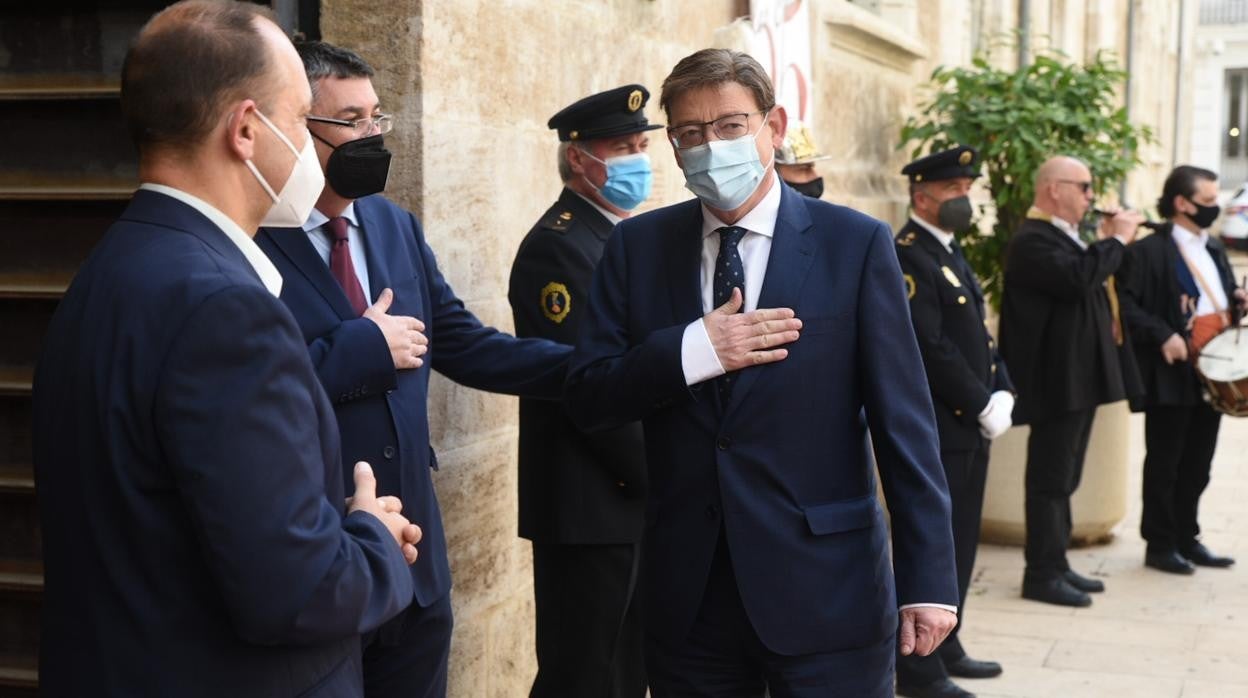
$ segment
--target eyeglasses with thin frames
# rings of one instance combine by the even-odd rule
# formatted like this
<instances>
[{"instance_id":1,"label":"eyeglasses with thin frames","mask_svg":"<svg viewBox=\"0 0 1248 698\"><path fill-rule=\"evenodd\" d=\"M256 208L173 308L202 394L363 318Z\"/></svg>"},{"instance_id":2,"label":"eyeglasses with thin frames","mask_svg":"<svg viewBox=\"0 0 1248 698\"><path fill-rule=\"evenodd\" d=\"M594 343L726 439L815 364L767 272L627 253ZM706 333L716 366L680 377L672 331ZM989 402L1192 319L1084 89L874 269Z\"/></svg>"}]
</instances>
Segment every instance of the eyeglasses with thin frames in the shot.
<instances>
[{"instance_id":1,"label":"eyeglasses with thin frames","mask_svg":"<svg viewBox=\"0 0 1248 698\"><path fill-rule=\"evenodd\" d=\"M703 145L706 141L706 133L708 125L718 140L734 140L748 135L751 131L748 118L757 114L767 115L771 110L770 108L759 111L726 115L710 121L681 124L668 127L666 131L673 145L680 150Z\"/></svg>"},{"instance_id":2,"label":"eyeglasses with thin frames","mask_svg":"<svg viewBox=\"0 0 1248 698\"><path fill-rule=\"evenodd\" d=\"M305 118L309 121L323 123L350 128L355 138L361 138L373 135L389 133L393 128L393 119L391 115L385 114L378 114L373 116L352 120L345 120L309 115Z\"/></svg>"}]
</instances>

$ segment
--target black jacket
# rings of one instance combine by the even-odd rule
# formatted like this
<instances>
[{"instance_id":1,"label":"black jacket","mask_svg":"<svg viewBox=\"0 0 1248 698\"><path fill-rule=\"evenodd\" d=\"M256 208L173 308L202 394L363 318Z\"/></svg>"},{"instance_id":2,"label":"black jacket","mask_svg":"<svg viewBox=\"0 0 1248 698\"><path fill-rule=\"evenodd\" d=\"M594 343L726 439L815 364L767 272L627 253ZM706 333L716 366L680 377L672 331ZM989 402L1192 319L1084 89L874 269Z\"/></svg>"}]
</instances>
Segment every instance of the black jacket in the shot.
<instances>
[{"instance_id":1,"label":"black jacket","mask_svg":"<svg viewBox=\"0 0 1248 698\"><path fill-rule=\"evenodd\" d=\"M978 418L994 390L1013 390L1013 385L985 323L982 292L974 274L967 274L952 254L929 232L911 220L896 235L896 250L907 285L912 319L931 391L943 450L967 450L980 447L984 440L979 431Z\"/></svg>"},{"instance_id":2,"label":"black jacket","mask_svg":"<svg viewBox=\"0 0 1248 698\"><path fill-rule=\"evenodd\" d=\"M1112 333L1113 315L1109 283L1125 256L1125 247L1115 239L1102 240L1083 249L1058 228L1046 220L1027 218L1012 238L1007 254L999 335L1002 353L1019 394L1013 418L1016 424L1029 424L1053 419L1065 413L1121 400L1141 392L1138 374L1130 347L1129 326L1123 323L1123 344L1117 346Z\"/></svg>"},{"instance_id":3,"label":"black jacket","mask_svg":"<svg viewBox=\"0 0 1248 698\"><path fill-rule=\"evenodd\" d=\"M1184 262L1172 237L1172 224L1167 223L1156 232L1130 246L1119 277L1121 281L1120 301L1123 315L1132 328L1132 338L1144 388L1144 395L1132 405L1137 408L1167 405L1178 406L1193 406L1202 400L1199 383L1191 361L1166 364L1160 352L1161 345L1174 333L1187 338L1187 319L1180 308L1180 295L1191 293L1180 286L1178 269ZM1206 247L1213 259L1228 300L1232 302L1236 286L1232 269L1222 242L1211 236Z\"/></svg>"},{"instance_id":4,"label":"black jacket","mask_svg":"<svg viewBox=\"0 0 1248 698\"><path fill-rule=\"evenodd\" d=\"M521 399L519 451L519 535L541 543L588 544L632 543L642 540L646 478L643 432L639 422L601 433L585 434L576 428L559 402ZM556 202L523 239L511 271L509 291L517 337L542 337L572 345L587 307L589 291L594 272L613 226L598 210L566 187Z\"/></svg>"}]
</instances>

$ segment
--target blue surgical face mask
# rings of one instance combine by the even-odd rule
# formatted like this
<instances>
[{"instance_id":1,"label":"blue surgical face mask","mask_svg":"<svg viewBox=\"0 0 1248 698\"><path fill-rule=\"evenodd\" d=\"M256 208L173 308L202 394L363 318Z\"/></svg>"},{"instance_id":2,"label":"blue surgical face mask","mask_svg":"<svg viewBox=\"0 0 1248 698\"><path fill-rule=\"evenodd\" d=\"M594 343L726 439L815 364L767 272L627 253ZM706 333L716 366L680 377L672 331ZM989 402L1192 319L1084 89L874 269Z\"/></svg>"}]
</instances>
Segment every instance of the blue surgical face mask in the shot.
<instances>
[{"instance_id":1,"label":"blue surgical face mask","mask_svg":"<svg viewBox=\"0 0 1248 698\"><path fill-rule=\"evenodd\" d=\"M613 157L602 160L582 148L584 154L605 166L607 174L605 182L601 188L594 187L606 201L621 210L630 211L647 199L651 192L652 180L652 172L649 156L645 152ZM586 182L593 186L586 177Z\"/></svg>"},{"instance_id":2,"label":"blue surgical face mask","mask_svg":"<svg viewBox=\"0 0 1248 698\"><path fill-rule=\"evenodd\" d=\"M758 156L756 140L766 122L765 114L763 123L751 137L743 137L732 140L715 140L679 151L687 188L705 204L714 209L728 211L738 208L758 189L771 162L764 166Z\"/></svg>"}]
</instances>

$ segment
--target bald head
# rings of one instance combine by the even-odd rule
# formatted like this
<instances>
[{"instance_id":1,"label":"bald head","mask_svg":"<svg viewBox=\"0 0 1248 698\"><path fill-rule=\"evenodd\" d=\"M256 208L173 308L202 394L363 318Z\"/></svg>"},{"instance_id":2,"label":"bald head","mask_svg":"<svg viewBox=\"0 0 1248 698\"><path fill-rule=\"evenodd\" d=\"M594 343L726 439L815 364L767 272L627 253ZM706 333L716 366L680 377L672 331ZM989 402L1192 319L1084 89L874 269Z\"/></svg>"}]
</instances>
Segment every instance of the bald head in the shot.
<instances>
[{"instance_id":1,"label":"bald head","mask_svg":"<svg viewBox=\"0 0 1248 698\"><path fill-rule=\"evenodd\" d=\"M247 98L255 99L263 110L263 101L280 85L283 77L278 60L283 41L297 62L297 55L266 7L232 0L184 0L158 13L144 26L127 54L122 73L122 106L127 126L141 156L152 149L188 149L202 141L214 129L232 102Z\"/></svg>"},{"instance_id":2,"label":"bald head","mask_svg":"<svg viewBox=\"0 0 1248 698\"><path fill-rule=\"evenodd\" d=\"M1093 194L1091 173L1086 164L1076 158L1068 156L1054 156L1045 161L1037 171L1035 177L1035 195L1033 204L1035 208L1073 224L1082 219L1091 204Z\"/></svg>"}]
</instances>

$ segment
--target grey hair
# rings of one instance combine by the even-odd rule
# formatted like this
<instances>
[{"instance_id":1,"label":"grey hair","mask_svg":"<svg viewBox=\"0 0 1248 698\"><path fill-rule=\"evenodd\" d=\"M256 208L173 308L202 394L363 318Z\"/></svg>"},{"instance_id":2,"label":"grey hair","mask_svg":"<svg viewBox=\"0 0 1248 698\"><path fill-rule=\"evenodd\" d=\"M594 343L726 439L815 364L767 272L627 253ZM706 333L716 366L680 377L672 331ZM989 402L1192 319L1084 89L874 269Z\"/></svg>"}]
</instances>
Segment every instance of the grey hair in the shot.
<instances>
[{"instance_id":1,"label":"grey hair","mask_svg":"<svg viewBox=\"0 0 1248 698\"><path fill-rule=\"evenodd\" d=\"M311 88L313 102L317 99L318 85L320 80L331 77L338 78L372 78L376 71L360 56L351 50L321 41L301 41L294 45L304 65L306 75Z\"/></svg>"}]
</instances>

